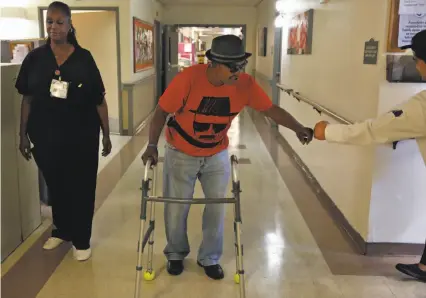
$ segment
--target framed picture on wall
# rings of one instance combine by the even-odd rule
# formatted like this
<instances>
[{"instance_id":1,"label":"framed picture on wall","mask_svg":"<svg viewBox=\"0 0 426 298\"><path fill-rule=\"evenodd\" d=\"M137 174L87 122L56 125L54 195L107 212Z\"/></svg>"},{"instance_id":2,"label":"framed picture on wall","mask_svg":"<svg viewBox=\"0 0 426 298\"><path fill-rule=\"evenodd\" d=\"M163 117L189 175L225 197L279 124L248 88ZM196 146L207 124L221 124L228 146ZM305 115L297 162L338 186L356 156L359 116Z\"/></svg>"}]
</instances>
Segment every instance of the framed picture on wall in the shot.
<instances>
[{"instance_id":1,"label":"framed picture on wall","mask_svg":"<svg viewBox=\"0 0 426 298\"><path fill-rule=\"evenodd\" d=\"M260 27L258 31L258 56L266 57L267 53L267 27Z\"/></svg>"},{"instance_id":2,"label":"framed picture on wall","mask_svg":"<svg viewBox=\"0 0 426 298\"><path fill-rule=\"evenodd\" d=\"M34 48L34 42L32 41L10 41L9 46L9 55L11 59L12 62L17 63L22 63L27 54L33 50Z\"/></svg>"},{"instance_id":3,"label":"framed picture on wall","mask_svg":"<svg viewBox=\"0 0 426 298\"><path fill-rule=\"evenodd\" d=\"M315 10L311 9L294 17L290 26L289 27L289 32L288 43L287 54L292 55L303 55L312 54L313 23L314 11Z\"/></svg>"},{"instance_id":4,"label":"framed picture on wall","mask_svg":"<svg viewBox=\"0 0 426 298\"><path fill-rule=\"evenodd\" d=\"M154 65L154 26L135 17L133 17L133 52L134 60L133 58L134 69L134 73L136 73L148 69L152 68Z\"/></svg>"}]
</instances>

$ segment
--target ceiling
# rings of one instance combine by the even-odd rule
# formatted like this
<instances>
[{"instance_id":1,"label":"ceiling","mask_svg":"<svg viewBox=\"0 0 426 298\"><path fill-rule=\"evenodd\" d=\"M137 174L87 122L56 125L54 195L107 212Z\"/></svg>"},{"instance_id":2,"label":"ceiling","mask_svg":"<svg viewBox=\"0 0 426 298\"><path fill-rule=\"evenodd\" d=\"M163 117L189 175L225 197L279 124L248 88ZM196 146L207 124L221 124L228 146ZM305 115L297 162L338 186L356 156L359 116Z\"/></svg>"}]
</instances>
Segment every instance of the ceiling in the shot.
<instances>
[{"instance_id":1,"label":"ceiling","mask_svg":"<svg viewBox=\"0 0 426 298\"><path fill-rule=\"evenodd\" d=\"M159 2L165 5L208 5L213 6L211 5L218 6L218 5L222 6L226 5L231 6L255 6L264 0L156 0Z\"/></svg>"}]
</instances>

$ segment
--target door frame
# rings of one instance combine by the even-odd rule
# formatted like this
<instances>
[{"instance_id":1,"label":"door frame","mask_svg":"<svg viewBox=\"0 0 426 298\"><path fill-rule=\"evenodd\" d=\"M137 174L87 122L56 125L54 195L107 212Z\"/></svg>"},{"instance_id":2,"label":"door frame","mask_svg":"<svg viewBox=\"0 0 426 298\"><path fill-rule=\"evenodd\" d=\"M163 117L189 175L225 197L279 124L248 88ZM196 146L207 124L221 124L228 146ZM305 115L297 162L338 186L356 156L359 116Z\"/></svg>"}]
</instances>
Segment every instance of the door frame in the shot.
<instances>
[{"instance_id":1,"label":"door frame","mask_svg":"<svg viewBox=\"0 0 426 298\"><path fill-rule=\"evenodd\" d=\"M278 106L280 105L280 90L277 86L281 79L281 65L282 47L282 43L283 31L281 27L279 28L274 28L274 45L273 60L273 64L272 77L270 81L271 87L271 99L273 103ZM278 126L275 122L271 121L271 125L274 129L278 130Z\"/></svg>"},{"instance_id":2,"label":"door frame","mask_svg":"<svg viewBox=\"0 0 426 298\"><path fill-rule=\"evenodd\" d=\"M178 24L165 24L165 27L168 26L171 28L190 27L198 27L207 28L211 27L226 28L241 28L242 33L243 37L242 41L244 50L246 50L247 30L247 25L243 24L212 24L206 23L208 24L192 23L180 23ZM165 40L163 40L163 52L162 54L163 56L167 54L167 45L165 45ZM164 90L168 87L167 80L165 79L162 87ZM165 58L164 57L163 62L164 70L167 66L167 59ZM164 78L166 77L166 73L164 73Z\"/></svg>"},{"instance_id":3,"label":"door frame","mask_svg":"<svg viewBox=\"0 0 426 298\"><path fill-rule=\"evenodd\" d=\"M226 28L242 28L243 40L243 45L245 50L246 48L246 41L247 25L245 24L198 24L190 24L185 23L181 24L173 24L174 26L181 27L203 27L207 28L211 27Z\"/></svg>"},{"instance_id":4,"label":"door frame","mask_svg":"<svg viewBox=\"0 0 426 298\"><path fill-rule=\"evenodd\" d=\"M154 61L156 76L156 80L155 99L157 104L159 99L163 92L164 87L163 84L163 78L164 73L163 66L164 61L163 60L163 48L164 46L162 41L163 37L163 24L159 20L155 19L154 22L154 40L155 38L154 47L155 47L154 52Z\"/></svg>"},{"instance_id":5,"label":"door frame","mask_svg":"<svg viewBox=\"0 0 426 298\"><path fill-rule=\"evenodd\" d=\"M181 27L202 27L207 28L211 27L226 28L242 28L242 30L243 40L242 38L244 50L246 50L247 29L247 25L245 24L188 24L184 23L182 24L174 24L174 26Z\"/></svg>"},{"instance_id":6,"label":"door frame","mask_svg":"<svg viewBox=\"0 0 426 298\"><path fill-rule=\"evenodd\" d=\"M121 60L120 37L120 26L119 7L103 6L90 6L86 7L80 6L70 6L71 11L73 10L96 11L110 11L115 12L116 20L116 40L117 62L117 72L118 94L118 99L119 117L118 121L119 127L119 134L124 136L123 127L123 110L122 87ZM43 18L43 11L48 9L48 6L38 6L38 12L39 34L40 38L45 38L44 34L45 30L45 21Z\"/></svg>"}]
</instances>

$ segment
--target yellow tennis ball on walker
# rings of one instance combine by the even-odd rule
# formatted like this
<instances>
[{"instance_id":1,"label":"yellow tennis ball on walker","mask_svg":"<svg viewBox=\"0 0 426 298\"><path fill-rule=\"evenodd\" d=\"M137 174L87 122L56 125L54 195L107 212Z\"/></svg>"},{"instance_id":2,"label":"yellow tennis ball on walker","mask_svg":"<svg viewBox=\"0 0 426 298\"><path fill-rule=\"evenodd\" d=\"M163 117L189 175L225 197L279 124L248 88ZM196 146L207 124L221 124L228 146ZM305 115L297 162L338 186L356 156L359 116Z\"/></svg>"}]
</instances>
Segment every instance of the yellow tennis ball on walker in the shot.
<instances>
[{"instance_id":1,"label":"yellow tennis ball on walker","mask_svg":"<svg viewBox=\"0 0 426 298\"><path fill-rule=\"evenodd\" d=\"M150 271L145 271L144 274L144 280L147 281L151 281L155 279L155 271L149 272Z\"/></svg>"},{"instance_id":2,"label":"yellow tennis ball on walker","mask_svg":"<svg viewBox=\"0 0 426 298\"><path fill-rule=\"evenodd\" d=\"M234 282L237 284L241 283L240 282L240 276L237 272L234 276Z\"/></svg>"}]
</instances>

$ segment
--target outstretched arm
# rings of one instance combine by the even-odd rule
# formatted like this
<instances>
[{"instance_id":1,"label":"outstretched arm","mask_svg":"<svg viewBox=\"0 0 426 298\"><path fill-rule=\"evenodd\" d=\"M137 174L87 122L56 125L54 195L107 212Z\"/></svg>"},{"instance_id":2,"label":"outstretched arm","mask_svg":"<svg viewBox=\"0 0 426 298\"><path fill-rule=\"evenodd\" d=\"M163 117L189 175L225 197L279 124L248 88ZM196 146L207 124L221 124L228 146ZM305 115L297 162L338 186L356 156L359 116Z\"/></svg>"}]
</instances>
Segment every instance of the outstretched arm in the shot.
<instances>
[{"instance_id":1,"label":"outstretched arm","mask_svg":"<svg viewBox=\"0 0 426 298\"><path fill-rule=\"evenodd\" d=\"M276 105L271 105L273 106L269 109L263 112L267 117L271 118L274 122L287 128L297 133L302 131L306 128L301 124L289 113L287 111Z\"/></svg>"},{"instance_id":2,"label":"outstretched arm","mask_svg":"<svg viewBox=\"0 0 426 298\"><path fill-rule=\"evenodd\" d=\"M306 144L310 143L313 137L313 130L309 128L305 127L301 124L289 113L285 110L278 106L272 103L268 96L260 86L256 82L253 78L250 78L248 91L249 97L249 101L248 105L252 108L256 110L265 114L269 118L279 125L281 125L295 132L298 138L302 144Z\"/></svg>"},{"instance_id":3,"label":"outstretched arm","mask_svg":"<svg viewBox=\"0 0 426 298\"><path fill-rule=\"evenodd\" d=\"M394 110L378 117L378 118L369 120L351 125L337 124L330 124L324 121L320 122L316 124L314 134L316 139L321 140L326 140L329 142L359 145L380 144L389 143L400 140L414 138L422 137L426 136L426 126L425 109L426 103L423 103L421 98L417 97L412 97L408 102Z\"/></svg>"}]
</instances>

